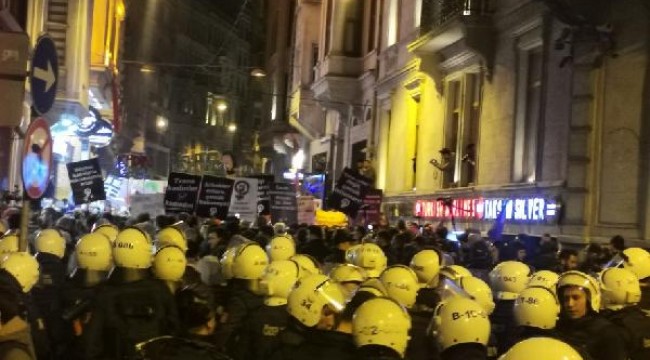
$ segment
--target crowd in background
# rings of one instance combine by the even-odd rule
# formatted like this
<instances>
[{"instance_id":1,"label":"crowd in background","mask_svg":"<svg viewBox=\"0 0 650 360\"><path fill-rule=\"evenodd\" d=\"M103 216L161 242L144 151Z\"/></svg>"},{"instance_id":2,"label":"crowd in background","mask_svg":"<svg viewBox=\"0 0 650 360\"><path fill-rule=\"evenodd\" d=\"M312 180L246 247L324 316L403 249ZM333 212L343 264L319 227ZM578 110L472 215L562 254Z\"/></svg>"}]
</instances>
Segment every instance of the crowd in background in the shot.
<instances>
[{"instance_id":1,"label":"crowd in background","mask_svg":"<svg viewBox=\"0 0 650 360\"><path fill-rule=\"evenodd\" d=\"M0 359L373 359L526 359L650 359L650 329L648 283L650 276L650 254L639 248L626 249L624 238L615 235L607 245L590 244L583 248L567 247L548 234L538 237L524 235L487 237L472 228L457 233L440 224L400 221L392 227L386 220L368 227L328 228L315 225L271 223L269 217L261 216L253 223L230 217L224 220L198 218L189 214L125 217L49 207L32 215L28 234L29 254L19 252L20 209L8 206L2 210L0 253L4 258L0 272ZM549 348L557 353L541 356Z\"/></svg>"}]
</instances>

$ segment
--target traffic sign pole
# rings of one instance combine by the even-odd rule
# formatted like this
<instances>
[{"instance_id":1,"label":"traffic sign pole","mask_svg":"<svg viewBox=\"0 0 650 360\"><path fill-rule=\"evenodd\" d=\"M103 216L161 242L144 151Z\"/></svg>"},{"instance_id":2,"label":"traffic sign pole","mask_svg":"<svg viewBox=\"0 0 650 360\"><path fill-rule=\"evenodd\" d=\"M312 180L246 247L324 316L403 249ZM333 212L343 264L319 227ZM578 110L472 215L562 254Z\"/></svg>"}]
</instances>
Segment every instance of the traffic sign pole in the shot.
<instances>
[{"instance_id":1,"label":"traffic sign pole","mask_svg":"<svg viewBox=\"0 0 650 360\"><path fill-rule=\"evenodd\" d=\"M21 212L21 223L19 241L19 251L24 252L28 252L28 229L30 213L30 202L25 191L23 191L23 202Z\"/></svg>"}]
</instances>

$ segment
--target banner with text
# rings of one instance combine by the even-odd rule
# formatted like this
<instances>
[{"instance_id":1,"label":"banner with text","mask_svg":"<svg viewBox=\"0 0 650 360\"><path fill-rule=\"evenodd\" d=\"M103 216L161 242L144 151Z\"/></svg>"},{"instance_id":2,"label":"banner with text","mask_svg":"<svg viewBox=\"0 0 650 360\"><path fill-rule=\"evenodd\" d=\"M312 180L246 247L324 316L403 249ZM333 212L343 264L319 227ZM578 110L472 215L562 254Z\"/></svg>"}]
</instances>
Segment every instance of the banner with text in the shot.
<instances>
[{"instance_id":1,"label":"banner with text","mask_svg":"<svg viewBox=\"0 0 650 360\"><path fill-rule=\"evenodd\" d=\"M263 215L269 215L271 210L270 207L270 192L272 188L274 180L274 175L255 175L249 177L258 180L258 214Z\"/></svg>"},{"instance_id":2,"label":"banner with text","mask_svg":"<svg viewBox=\"0 0 650 360\"><path fill-rule=\"evenodd\" d=\"M380 189L376 189L372 188L368 189L363 199L363 204L360 209L358 213L357 221L366 225L371 224L375 224L379 223L380 219L381 209L381 205L383 197L383 191Z\"/></svg>"},{"instance_id":3,"label":"banner with text","mask_svg":"<svg viewBox=\"0 0 650 360\"><path fill-rule=\"evenodd\" d=\"M295 185L287 183L272 183L270 194L270 211L273 224L274 223L279 222L283 222L288 225L294 224L298 223L297 214L297 203Z\"/></svg>"},{"instance_id":4,"label":"banner with text","mask_svg":"<svg viewBox=\"0 0 650 360\"><path fill-rule=\"evenodd\" d=\"M255 222L258 215L258 179L246 178L235 178L234 182L232 195L230 201L229 216L239 216L240 219Z\"/></svg>"},{"instance_id":5,"label":"banner with text","mask_svg":"<svg viewBox=\"0 0 650 360\"><path fill-rule=\"evenodd\" d=\"M188 213L194 213L198 192L201 180L201 176L182 173L170 173L164 199L164 208L167 213L179 213L183 212Z\"/></svg>"},{"instance_id":6,"label":"banner with text","mask_svg":"<svg viewBox=\"0 0 650 360\"><path fill-rule=\"evenodd\" d=\"M348 168L345 168L336 185L330 197L330 207L346 214L352 218L356 218L358 211L363 204L363 200L368 190L372 188L372 180Z\"/></svg>"},{"instance_id":7,"label":"banner with text","mask_svg":"<svg viewBox=\"0 0 650 360\"><path fill-rule=\"evenodd\" d=\"M227 178L208 175L204 175L202 179L196 208L196 212L197 216L208 217L214 217L223 220L227 217L228 213L234 184L234 180Z\"/></svg>"},{"instance_id":8,"label":"banner with text","mask_svg":"<svg viewBox=\"0 0 650 360\"><path fill-rule=\"evenodd\" d=\"M75 204L77 205L106 199L106 195L104 187L104 183L100 165L97 158L66 164L67 169Z\"/></svg>"}]
</instances>

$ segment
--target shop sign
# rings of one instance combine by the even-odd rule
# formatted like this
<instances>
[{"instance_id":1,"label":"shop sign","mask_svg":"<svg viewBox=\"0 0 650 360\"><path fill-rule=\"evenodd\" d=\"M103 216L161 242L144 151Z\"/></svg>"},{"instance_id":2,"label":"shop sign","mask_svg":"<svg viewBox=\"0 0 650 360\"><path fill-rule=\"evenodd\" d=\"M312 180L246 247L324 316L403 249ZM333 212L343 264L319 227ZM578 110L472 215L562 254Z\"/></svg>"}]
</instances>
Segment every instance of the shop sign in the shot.
<instances>
[{"instance_id":1,"label":"shop sign","mask_svg":"<svg viewBox=\"0 0 650 360\"><path fill-rule=\"evenodd\" d=\"M448 218L452 216L460 220L491 221L496 220L505 202L505 217L506 221L515 222L553 222L557 221L560 206L555 200L551 200L539 197L528 197L524 198L471 198L467 199L461 198L456 199L424 200L416 200L414 211L415 216L425 218Z\"/></svg>"}]
</instances>

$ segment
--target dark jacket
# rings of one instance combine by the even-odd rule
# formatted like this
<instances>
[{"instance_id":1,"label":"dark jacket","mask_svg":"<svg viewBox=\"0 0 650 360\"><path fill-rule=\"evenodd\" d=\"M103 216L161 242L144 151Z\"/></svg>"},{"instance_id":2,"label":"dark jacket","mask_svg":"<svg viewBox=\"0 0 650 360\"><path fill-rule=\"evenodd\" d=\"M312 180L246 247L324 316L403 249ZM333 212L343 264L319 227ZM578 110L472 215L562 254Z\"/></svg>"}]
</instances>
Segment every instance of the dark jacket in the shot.
<instances>
[{"instance_id":1,"label":"dark jacket","mask_svg":"<svg viewBox=\"0 0 650 360\"><path fill-rule=\"evenodd\" d=\"M306 243L300 246L299 247L297 253L309 255L313 257L321 263L323 263L325 259L330 253L330 249L326 245L323 240L319 238L315 238L310 240Z\"/></svg>"},{"instance_id":2,"label":"dark jacket","mask_svg":"<svg viewBox=\"0 0 650 360\"><path fill-rule=\"evenodd\" d=\"M355 354L356 348L351 334L332 331L310 329L306 331L306 339L290 352L285 352L285 357L282 359L291 360L351 360L355 359Z\"/></svg>"},{"instance_id":3,"label":"dark jacket","mask_svg":"<svg viewBox=\"0 0 650 360\"><path fill-rule=\"evenodd\" d=\"M623 338L621 336L622 329L613 324L600 315L596 314L589 314L584 317L579 319L571 319L561 318L556 327L558 332L564 341L577 348L587 353L595 360L623 360L627 359L627 355Z\"/></svg>"},{"instance_id":4,"label":"dark jacket","mask_svg":"<svg viewBox=\"0 0 650 360\"><path fill-rule=\"evenodd\" d=\"M248 289L247 280L233 279L230 284L231 287L225 310L224 321L219 326L216 333L217 345L219 349L228 349L230 356L234 355L233 351L239 347L238 342L243 327L252 312L258 309L263 303L263 298L253 293Z\"/></svg>"},{"instance_id":5,"label":"dark jacket","mask_svg":"<svg viewBox=\"0 0 650 360\"><path fill-rule=\"evenodd\" d=\"M0 301L1 303L0 312L4 313L3 317L10 313L13 315L18 316L25 320L29 325L28 329L30 333L31 341L37 359L52 359L52 353L44 322L37 307L34 304L29 294L23 293L21 286L14 277L4 270L0 270Z\"/></svg>"},{"instance_id":6,"label":"dark jacket","mask_svg":"<svg viewBox=\"0 0 650 360\"><path fill-rule=\"evenodd\" d=\"M289 318L286 305L274 306L263 305L252 312L245 324L241 336L234 358L236 359L265 360L275 352L280 346L280 333L286 328Z\"/></svg>"},{"instance_id":7,"label":"dark jacket","mask_svg":"<svg viewBox=\"0 0 650 360\"><path fill-rule=\"evenodd\" d=\"M475 343L466 343L452 346L444 350L441 354L441 360L487 360L487 348L481 344Z\"/></svg>"},{"instance_id":8,"label":"dark jacket","mask_svg":"<svg viewBox=\"0 0 650 360\"><path fill-rule=\"evenodd\" d=\"M408 358L400 356L396 351L390 348L382 346L376 345L366 345L358 348L356 354L355 359L362 360L397 360L408 359Z\"/></svg>"},{"instance_id":9,"label":"dark jacket","mask_svg":"<svg viewBox=\"0 0 650 360\"><path fill-rule=\"evenodd\" d=\"M497 300L494 312L490 316L490 320L492 327L492 332L496 338L497 348L498 355L505 353L516 341L516 325L513 312L514 300Z\"/></svg>"},{"instance_id":10,"label":"dark jacket","mask_svg":"<svg viewBox=\"0 0 650 360\"><path fill-rule=\"evenodd\" d=\"M345 256L346 251L338 249L334 249L332 253L325 257L324 262L324 263L337 264L342 264L346 263Z\"/></svg>"},{"instance_id":11,"label":"dark jacket","mask_svg":"<svg viewBox=\"0 0 650 360\"><path fill-rule=\"evenodd\" d=\"M186 359L201 360L229 360L230 358L224 354L220 353L217 349L211 342L211 338L198 336L175 337L169 336L165 336L148 341L137 346L138 350L139 359L146 360L182 360Z\"/></svg>"},{"instance_id":12,"label":"dark jacket","mask_svg":"<svg viewBox=\"0 0 650 360\"><path fill-rule=\"evenodd\" d=\"M268 359L275 360L280 360L289 359L292 353L303 344L306 340L307 335L310 329L306 327L293 317L290 317L286 327L279 335L280 344L278 347Z\"/></svg>"},{"instance_id":13,"label":"dark jacket","mask_svg":"<svg viewBox=\"0 0 650 360\"><path fill-rule=\"evenodd\" d=\"M637 306L630 306L617 311L605 311L601 314L614 324L625 329L625 334L624 338L627 350L631 360L650 359L650 316L644 312Z\"/></svg>"},{"instance_id":14,"label":"dark jacket","mask_svg":"<svg viewBox=\"0 0 650 360\"><path fill-rule=\"evenodd\" d=\"M66 325L62 318L63 312L62 296L66 278L66 264L58 257L52 254L46 253L38 253L35 257L39 264L40 268L40 274L39 281L31 291L32 297L34 304L43 318L48 339L50 340L51 348L50 350L54 352L55 357L59 357L62 353L63 349L61 345L66 343L69 338Z\"/></svg>"},{"instance_id":15,"label":"dark jacket","mask_svg":"<svg viewBox=\"0 0 650 360\"><path fill-rule=\"evenodd\" d=\"M86 359L113 359L134 358L136 344L156 337L175 334L179 327L178 316L174 299L171 293L164 283L155 279L145 278L137 281L125 282L114 272L111 277L98 292L91 310L90 320L83 335Z\"/></svg>"},{"instance_id":16,"label":"dark jacket","mask_svg":"<svg viewBox=\"0 0 650 360\"><path fill-rule=\"evenodd\" d=\"M435 340L427 331L430 324L433 313L440 300L439 296L435 289L431 288L421 288L418 292L416 299L416 303L410 311L412 325L410 331L410 339L406 351L406 357L411 360L434 360L439 359L438 352L435 344Z\"/></svg>"}]
</instances>

